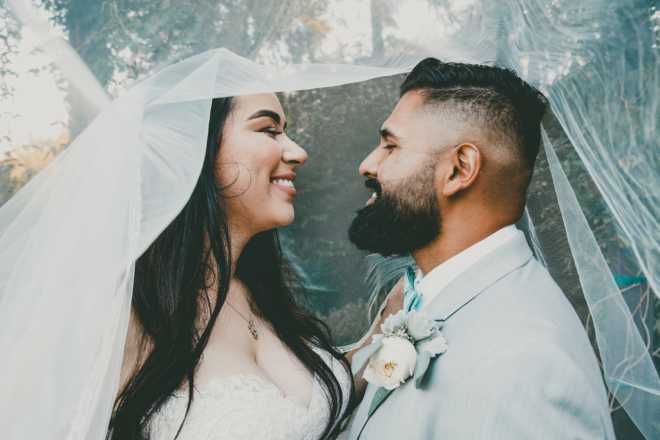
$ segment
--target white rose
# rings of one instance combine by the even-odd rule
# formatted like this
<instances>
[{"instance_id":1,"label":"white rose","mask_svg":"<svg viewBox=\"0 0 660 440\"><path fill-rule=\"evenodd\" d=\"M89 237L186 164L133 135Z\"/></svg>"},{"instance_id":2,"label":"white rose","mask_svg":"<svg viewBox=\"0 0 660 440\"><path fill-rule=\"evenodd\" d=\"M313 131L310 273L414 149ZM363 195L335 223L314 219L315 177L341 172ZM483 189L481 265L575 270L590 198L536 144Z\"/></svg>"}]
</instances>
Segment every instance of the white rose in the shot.
<instances>
[{"instance_id":1,"label":"white rose","mask_svg":"<svg viewBox=\"0 0 660 440\"><path fill-rule=\"evenodd\" d=\"M406 381L414 373L417 357L417 353L413 344L405 338L391 336L383 338L382 343L382 347L371 357L363 375L364 379L370 383L384 388L388 390L392 390L396 388Z\"/></svg>"}]
</instances>

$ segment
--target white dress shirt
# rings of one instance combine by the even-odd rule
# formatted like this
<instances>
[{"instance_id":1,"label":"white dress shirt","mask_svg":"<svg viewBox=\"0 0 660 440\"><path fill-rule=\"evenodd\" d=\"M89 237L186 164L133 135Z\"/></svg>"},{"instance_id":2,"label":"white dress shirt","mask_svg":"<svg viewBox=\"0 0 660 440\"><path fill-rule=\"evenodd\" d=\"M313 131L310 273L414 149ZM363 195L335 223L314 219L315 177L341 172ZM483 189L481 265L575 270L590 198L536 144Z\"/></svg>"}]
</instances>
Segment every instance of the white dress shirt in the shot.
<instances>
[{"instance_id":1,"label":"white dress shirt","mask_svg":"<svg viewBox=\"0 0 660 440\"><path fill-rule=\"evenodd\" d=\"M421 309L423 309L431 303L440 291L459 275L483 257L492 252L499 247L511 241L523 233L516 228L514 224L502 228L480 241L462 251L434 268L423 276L418 275L415 288L422 296L422 302Z\"/></svg>"}]
</instances>

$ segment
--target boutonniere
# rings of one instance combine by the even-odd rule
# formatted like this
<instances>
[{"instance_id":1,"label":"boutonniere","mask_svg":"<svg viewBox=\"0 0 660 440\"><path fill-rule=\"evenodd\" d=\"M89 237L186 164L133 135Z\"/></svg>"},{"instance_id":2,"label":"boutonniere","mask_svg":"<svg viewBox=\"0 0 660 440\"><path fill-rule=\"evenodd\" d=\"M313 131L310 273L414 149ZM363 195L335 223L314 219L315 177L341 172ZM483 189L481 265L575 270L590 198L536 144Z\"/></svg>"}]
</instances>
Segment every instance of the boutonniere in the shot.
<instances>
[{"instance_id":1,"label":"boutonniere","mask_svg":"<svg viewBox=\"0 0 660 440\"><path fill-rule=\"evenodd\" d=\"M374 335L370 345L360 350L354 355L352 369L354 374L361 370L367 362L363 375L365 381L391 392L412 377L415 381L415 386L419 387L429 365L431 359L447 351L448 347L447 341L440 332L441 323L430 319L422 312L416 311L407 312L403 310L389 317L381 327L382 334Z\"/></svg>"}]
</instances>

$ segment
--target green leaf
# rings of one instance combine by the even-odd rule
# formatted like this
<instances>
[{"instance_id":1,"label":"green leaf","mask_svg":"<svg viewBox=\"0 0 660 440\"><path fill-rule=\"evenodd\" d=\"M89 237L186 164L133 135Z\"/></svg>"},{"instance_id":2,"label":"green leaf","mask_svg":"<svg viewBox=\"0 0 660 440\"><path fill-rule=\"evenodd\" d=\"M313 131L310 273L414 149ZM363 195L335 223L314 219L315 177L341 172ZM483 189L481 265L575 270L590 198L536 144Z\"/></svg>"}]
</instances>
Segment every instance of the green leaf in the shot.
<instances>
[{"instance_id":1,"label":"green leaf","mask_svg":"<svg viewBox=\"0 0 660 440\"><path fill-rule=\"evenodd\" d=\"M431 354L427 351L423 351L418 354L415 369L413 376L413 380L415 381L415 387L420 388L421 383L424 377L430 363L431 358Z\"/></svg>"},{"instance_id":2,"label":"green leaf","mask_svg":"<svg viewBox=\"0 0 660 440\"><path fill-rule=\"evenodd\" d=\"M380 387L375 393L373 397L369 408L368 417L369 417L377 410L380 405L394 390L388 390L382 387Z\"/></svg>"}]
</instances>

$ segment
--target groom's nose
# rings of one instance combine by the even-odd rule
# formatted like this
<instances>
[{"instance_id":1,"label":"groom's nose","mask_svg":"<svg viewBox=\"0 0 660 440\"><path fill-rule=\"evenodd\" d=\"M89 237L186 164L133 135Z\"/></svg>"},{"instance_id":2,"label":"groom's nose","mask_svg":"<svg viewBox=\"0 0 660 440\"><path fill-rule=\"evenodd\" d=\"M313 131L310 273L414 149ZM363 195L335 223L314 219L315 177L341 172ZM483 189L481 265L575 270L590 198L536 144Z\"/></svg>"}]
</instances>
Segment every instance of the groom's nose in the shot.
<instances>
[{"instance_id":1,"label":"groom's nose","mask_svg":"<svg viewBox=\"0 0 660 440\"><path fill-rule=\"evenodd\" d=\"M359 174L365 177L376 178L379 160L378 159L378 148L376 148L363 160L359 167Z\"/></svg>"}]
</instances>

